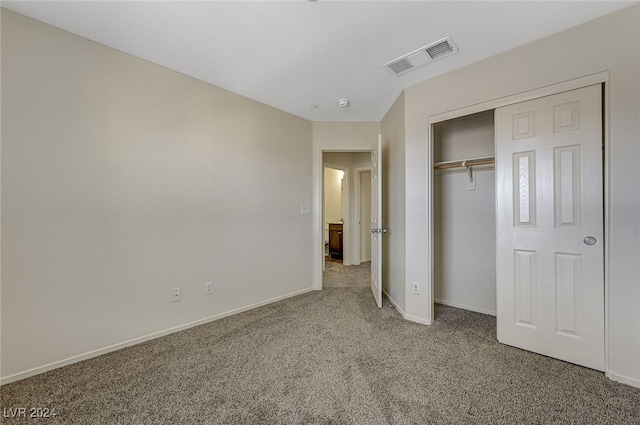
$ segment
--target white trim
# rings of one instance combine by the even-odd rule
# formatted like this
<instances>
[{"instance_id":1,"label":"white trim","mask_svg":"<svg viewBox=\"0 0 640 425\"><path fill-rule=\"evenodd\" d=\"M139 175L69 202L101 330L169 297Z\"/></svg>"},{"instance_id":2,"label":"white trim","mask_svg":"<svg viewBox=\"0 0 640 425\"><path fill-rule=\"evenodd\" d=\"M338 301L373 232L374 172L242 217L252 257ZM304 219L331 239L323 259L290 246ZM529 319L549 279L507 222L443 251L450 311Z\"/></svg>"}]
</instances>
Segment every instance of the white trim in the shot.
<instances>
[{"instance_id":1,"label":"white trim","mask_svg":"<svg viewBox=\"0 0 640 425\"><path fill-rule=\"evenodd\" d=\"M30 377L75 363L135 345L164 336L178 332L197 326L215 321L223 318L250 310L315 290L315 288L308 288L235 309L202 319L153 333L82 354L74 356L42 366L0 378L0 386Z\"/></svg>"},{"instance_id":2,"label":"white trim","mask_svg":"<svg viewBox=\"0 0 640 425\"><path fill-rule=\"evenodd\" d=\"M323 218L323 209L324 205L323 200L323 172L324 168L323 163L323 154L326 152L343 152L347 153L356 152L370 152L370 149L359 147L350 148L346 147L340 149L318 146L314 146L312 153L312 196L314 208L313 221L313 237L312 260L312 287L319 290L323 288L322 281L322 277L324 262L324 242L323 237L324 233Z\"/></svg>"},{"instance_id":3,"label":"white trim","mask_svg":"<svg viewBox=\"0 0 640 425\"><path fill-rule=\"evenodd\" d=\"M324 169L327 168L343 171L344 175L343 180L343 192L341 195L341 208L344 213L342 218L343 220L343 265L352 265L351 244L350 235L351 237L351 208L349 188L350 182L350 168L345 166L331 163L325 163L323 160L322 173L322 213L321 211L323 233L322 237L323 263L323 271L324 269L324 228L325 224L324 211L324 193L325 189L324 184Z\"/></svg>"},{"instance_id":4,"label":"white trim","mask_svg":"<svg viewBox=\"0 0 640 425\"><path fill-rule=\"evenodd\" d=\"M445 301L446 300L434 299L435 303L443 305L462 309L492 316L496 316L496 311L487 310L478 308L473 306L469 306L464 304Z\"/></svg>"},{"instance_id":5,"label":"white trim","mask_svg":"<svg viewBox=\"0 0 640 425\"><path fill-rule=\"evenodd\" d=\"M403 316L407 321L409 321L420 324L425 325L431 325L434 323L433 320L428 320L421 317L409 315L408 314Z\"/></svg>"},{"instance_id":6,"label":"white trim","mask_svg":"<svg viewBox=\"0 0 640 425\"><path fill-rule=\"evenodd\" d=\"M407 318L407 314L392 297L383 289L382 288L383 296L383 301L385 297L389 303L393 305L393 309L394 307L399 313L402 317L402 318L406 320Z\"/></svg>"},{"instance_id":7,"label":"white trim","mask_svg":"<svg viewBox=\"0 0 640 425\"><path fill-rule=\"evenodd\" d=\"M383 296L389 301L405 320L425 325L431 325L434 321L429 321L417 316L408 315L390 295L383 289Z\"/></svg>"},{"instance_id":8,"label":"white trim","mask_svg":"<svg viewBox=\"0 0 640 425\"><path fill-rule=\"evenodd\" d=\"M322 163L323 157L323 153L322 149L313 149L312 154L312 191L313 207L314 213L312 218L313 226L312 269L312 287L317 290L322 289L322 276L324 265L324 220L323 216L324 202L323 198L324 194L323 186L324 182L324 168Z\"/></svg>"},{"instance_id":9,"label":"white trim","mask_svg":"<svg viewBox=\"0 0 640 425\"><path fill-rule=\"evenodd\" d=\"M364 262L371 261L371 256L367 259L362 259L361 246L361 225L360 221L361 205L360 201L361 183L361 173L364 172L371 171L371 166L367 167L359 167L354 169L354 203L353 214L354 230L353 234L354 246L353 253L354 258L351 264L358 265Z\"/></svg>"},{"instance_id":10,"label":"white trim","mask_svg":"<svg viewBox=\"0 0 640 425\"><path fill-rule=\"evenodd\" d=\"M476 104L431 116L427 119L429 125L443 121L493 109L546 96L576 89L596 84L605 83L609 81L609 70L597 73L562 82L552 84L534 89L505 96L483 102Z\"/></svg>"},{"instance_id":11,"label":"white trim","mask_svg":"<svg viewBox=\"0 0 640 425\"><path fill-rule=\"evenodd\" d=\"M635 387L640 388L640 379L633 378L622 375L617 374L609 370L605 370L605 375L608 379Z\"/></svg>"},{"instance_id":12,"label":"white trim","mask_svg":"<svg viewBox=\"0 0 640 425\"><path fill-rule=\"evenodd\" d=\"M604 359L605 371L609 369L610 350L610 346L609 342L610 338L609 298L610 280L610 255L612 243L612 226L610 218L610 211L612 211L610 195L611 183L611 156L609 152L611 148L610 139L610 116L611 112L610 103L609 73L607 72L605 80L601 82L604 88L602 95L603 119L603 142L604 146L603 159L604 174L603 178L604 204L604 223L603 227L604 235L604 297ZM636 381L636 384L629 384L640 387L640 381Z\"/></svg>"},{"instance_id":13,"label":"white trim","mask_svg":"<svg viewBox=\"0 0 640 425\"><path fill-rule=\"evenodd\" d=\"M427 307L426 316L431 325L435 320L435 307L434 303L435 295L435 278L434 255L435 250L433 214L434 208L434 177L435 175L433 166L434 162L434 146L435 132L434 125L430 123L427 129L427 168L426 173L428 181L426 186L429 190L427 201L427 255L429 267L429 271L426 284L427 288L426 294L427 298Z\"/></svg>"}]
</instances>

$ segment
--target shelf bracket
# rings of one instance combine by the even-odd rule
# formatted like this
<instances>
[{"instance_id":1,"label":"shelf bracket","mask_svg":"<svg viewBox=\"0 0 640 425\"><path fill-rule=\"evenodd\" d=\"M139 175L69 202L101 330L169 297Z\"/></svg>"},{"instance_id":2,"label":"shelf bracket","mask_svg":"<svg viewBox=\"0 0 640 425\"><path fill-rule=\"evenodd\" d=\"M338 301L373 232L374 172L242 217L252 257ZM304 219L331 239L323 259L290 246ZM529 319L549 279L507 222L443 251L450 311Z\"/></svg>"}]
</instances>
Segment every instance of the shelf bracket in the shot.
<instances>
[{"instance_id":1,"label":"shelf bracket","mask_svg":"<svg viewBox=\"0 0 640 425\"><path fill-rule=\"evenodd\" d=\"M473 182L473 174L471 165L467 165L467 161L462 161L462 162L461 166L466 168L469 181L470 184L474 183Z\"/></svg>"},{"instance_id":2,"label":"shelf bracket","mask_svg":"<svg viewBox=\"0 0 640 425\"><path fill-rule=\"evenodd\" d=\"M462 161L461 166L465 168L467 172L468 179L467 190L471 191L475 191L476 189L476 183L474 180L472 165L468 164L467 165L467 161Z\"/></svg>"}]
</instances>

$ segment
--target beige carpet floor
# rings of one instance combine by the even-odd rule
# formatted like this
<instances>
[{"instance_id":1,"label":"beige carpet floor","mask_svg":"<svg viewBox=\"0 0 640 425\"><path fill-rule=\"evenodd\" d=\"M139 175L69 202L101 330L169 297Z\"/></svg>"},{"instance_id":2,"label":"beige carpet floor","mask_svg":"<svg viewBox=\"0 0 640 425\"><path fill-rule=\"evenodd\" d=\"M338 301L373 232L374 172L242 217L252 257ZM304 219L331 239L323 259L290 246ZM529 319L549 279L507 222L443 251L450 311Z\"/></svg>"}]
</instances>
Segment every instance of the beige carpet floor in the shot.
<instances>
[{"instance_id":1,"label":"beige carpet floor","mask_svg":"<svg viewBox=\"0 0 640 425\"><path fill-rule=\"evenodd\" d=\"M640 389L610 381L601 373L496 343L494 317L443 306L437 308L437 323L428 327L403 320L394 308L376 309L368 284L368 264L346 267L333 263L325 273L325 290L309 293L0 387L3 412L20 407L54 407L58 416L49 419L1 418L5 424L335 424L587 424L640 424Z\"/></svg>"}]
</instances>

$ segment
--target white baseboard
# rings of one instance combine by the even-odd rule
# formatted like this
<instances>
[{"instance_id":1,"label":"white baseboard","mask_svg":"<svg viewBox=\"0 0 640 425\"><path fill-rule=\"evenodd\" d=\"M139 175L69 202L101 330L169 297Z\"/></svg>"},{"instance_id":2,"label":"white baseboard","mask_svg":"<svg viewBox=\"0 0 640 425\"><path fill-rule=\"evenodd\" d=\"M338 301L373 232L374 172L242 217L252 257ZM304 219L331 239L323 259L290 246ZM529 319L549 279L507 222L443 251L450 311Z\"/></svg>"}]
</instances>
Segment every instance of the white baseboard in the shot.
<instances>
[{"instance_id":1,"label":"white baseboard","mask_svg":"<svg viewBox=\"0 0 640 425\"><path fill-rule=\"evenodd\" d=\"M406 314L405 313L400 307L396 301L383 289L382 291L383 293L383 298L387 298L387 299L392 306L400 313L403 318L405 318Z\"/></svg>"},{"instance_id":2,"label":"white baseboard","mask_svg":"<svg viewBox=\"0 0 640 425\"><path fill-rule=\"evenodd\" d=\"M212 316L157 332L105 347L48 364L4 377L0 378L0 385L6 384L20 380L46 372L75 363L102 355L164 336L217 320L289 298L316 290L315 288L309 288L294 292L256 303L235 309Z\"/></svg>"},{"instance_id":3,"label":"white baseboard","mask_svg":"<svg viewBox=\"0 0 640 425\"><path fill-rule=\"evenodd\" d=\"M399 306L396 302L387 292L383 290L384 295L393 305L395 309L399 312L403 319L417 323L431 326L432 322L415 316L409 315L401 308Z\"/></svg>"},{"instance_id":4,"label":"white baseboard","mask_svg":"<svg viewBox=\"0 0 640 425\"><path fill-rule=\"evenodd\" d=\"M489 315L496 316L496 311L487 310L476 307L463 304L446 301L445 300L435 299L435 303L471 311L475 312Z\"/></svg>"},{"instance_id":5,"label":"white baseboard","mask_svg":"<svg viewBox=\"0 0 640 425\"><path fill-rule=\"evenodd\" d=\"M425 325L431 325L434 323L430 320L424 319L425 318L409 315L405 315L404 318L409 321Z\"/></svg>"},{"instance_id":6,"label":"white baseboard","mask_svg":"<svg viewBox=\"0 0 640 425\"><path fill-rule=\"evenodd\" d=\"M635 387L640 388L640 379L633 378L622 375L617 374L609 370L608 370L606 371L605 372L605 376L610 379L614 381L629 385Z\"/></svg>"}]
</instances>

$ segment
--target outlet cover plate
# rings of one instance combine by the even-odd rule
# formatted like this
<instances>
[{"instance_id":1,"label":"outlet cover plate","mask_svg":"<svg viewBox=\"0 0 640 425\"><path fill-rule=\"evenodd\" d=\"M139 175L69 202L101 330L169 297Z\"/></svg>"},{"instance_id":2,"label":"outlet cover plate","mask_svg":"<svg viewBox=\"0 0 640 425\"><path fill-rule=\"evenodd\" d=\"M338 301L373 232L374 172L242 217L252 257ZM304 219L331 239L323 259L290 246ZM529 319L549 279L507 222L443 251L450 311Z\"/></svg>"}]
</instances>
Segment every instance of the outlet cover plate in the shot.
<instances>
[{"instance_id":1,"label":"outlet cover plate","mask_svg":"<svg viewBox=\"0 0 640 425\"><path fill-rule=\"evenodd\" d=\"M179 288L172 288L171 293L171 301L174 302L181 301L181 288L177 287Z\"/></svg>"}]
</instances>

